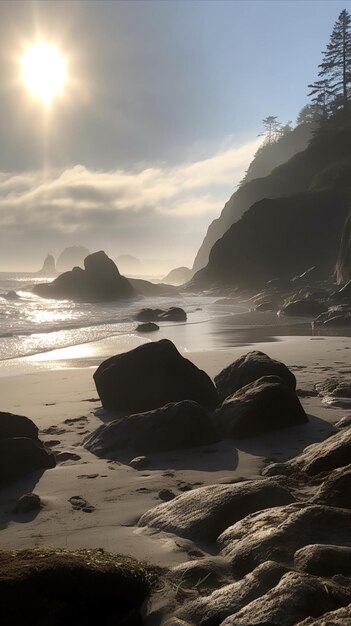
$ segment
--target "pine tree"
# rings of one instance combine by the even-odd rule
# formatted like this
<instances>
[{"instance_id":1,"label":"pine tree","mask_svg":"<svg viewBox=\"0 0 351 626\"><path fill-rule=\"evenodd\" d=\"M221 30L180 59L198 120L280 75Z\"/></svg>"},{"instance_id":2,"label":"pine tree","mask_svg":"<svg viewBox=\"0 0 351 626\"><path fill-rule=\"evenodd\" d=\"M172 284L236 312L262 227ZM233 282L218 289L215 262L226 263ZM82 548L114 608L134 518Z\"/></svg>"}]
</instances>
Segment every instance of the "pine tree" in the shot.
<instances>
[{"instance_id":1,"label":"pine tree","mask_svg":"<svg viewBox=\"0 0 351 626\"><path fill-rule=\"evenodd\" d=\"M351 15L344 9L340 14L335 24L326 50L323 54L323 61L319 66L320 70L318 75L320 79L308 87L312 90L309 95L313 97L313 106L320 110L323 115L329 115L334 113L339 109L346 109L350 106L351 98Z\"/></svg>"},{"instance_id":2,"label":"pine tree","mask_svg":"<svg viewBox=\"0 0 351 626\"><path fill-rule=\"evenodd\" d=\"M265 132L258 136L265 136L266 140L266 143L271 144L276 141L279 135L279 131L281 127L281 123L276 120L278 120L277 116L267 116L262 122L265 128Z\"/></svg>"}]
</instances>

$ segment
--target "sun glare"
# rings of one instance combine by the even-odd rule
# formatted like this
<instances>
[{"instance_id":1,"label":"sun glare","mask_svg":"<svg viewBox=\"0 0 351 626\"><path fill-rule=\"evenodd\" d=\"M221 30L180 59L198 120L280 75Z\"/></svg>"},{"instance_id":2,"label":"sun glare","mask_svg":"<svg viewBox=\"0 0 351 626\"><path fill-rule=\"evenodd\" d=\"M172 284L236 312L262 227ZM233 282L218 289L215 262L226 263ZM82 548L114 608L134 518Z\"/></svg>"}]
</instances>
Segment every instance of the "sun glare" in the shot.
<instances>
[{"instance_id":1,"label":"sun glare","mask_svg":"<svg viewBox=\"0 0 351 626\"><path fill-rule=\"evenodd\" d=\"M26 50L22 58L22 75L24 83L31 95L39 99L44 106L49 106L54 97L62 93L66 78L66 74L65 59L58 49L53 45L43 41L37 43Z\"/></svg>"}]
</instances>

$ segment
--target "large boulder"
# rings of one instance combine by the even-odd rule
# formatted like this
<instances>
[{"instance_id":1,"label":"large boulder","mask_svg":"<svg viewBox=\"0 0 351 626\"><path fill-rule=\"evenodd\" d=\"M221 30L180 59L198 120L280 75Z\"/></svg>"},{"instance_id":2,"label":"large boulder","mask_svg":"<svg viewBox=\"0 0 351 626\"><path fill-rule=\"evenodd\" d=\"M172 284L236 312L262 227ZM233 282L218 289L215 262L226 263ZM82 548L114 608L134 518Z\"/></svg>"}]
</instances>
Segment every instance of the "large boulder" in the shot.
<instances>
[{"instance_id":1,"label":"large boulder","mask_svg":"<svg viewBox=\"0 0 351 626\"><path fill-rule=\"evenodd\" d=\"M240 389L225 399L221 406L216 410L213 416L213 422L223 438L243 438L257 436L270 431L307 422L307 416L295 392L280 378L276 376L264 376Z\"/></svg>"},{"instance_id":2,"label":"large boulder","mask_svg":"<svg viewBox=\"0 0 351 626\"><path fill-rule=\"evenodd\" d=\"M215 484L199 488L183 494L168 503L162 504L144 514L139 521L138 525L151 527L199 542L213 542L227 527L251 513L270 507L294 502L290 493L278 483L269 479L246 481L234 484Z\"/></svg>"},{"instance_id":3,"label":"large boulder","mask_svg":"<svg viewBox=\"0 0 351 626\"><path fill-rule=\"evenodd\" d=\"M160 407L171 402L178 402L182 400L193 400L203 406L214 406L217 401L217 392L209 376L180 354L172 342L166 339L157 342L147 343L125 353L111 357L102 363L94 374L94 379L98 393L104 408L131 414L146 411Z\"/></svg>"},{"instance_id":4,"label":"large boulder","mask_svg":"<svg viewBox=\"0 0 351 626\"><path fill-rule=\"evenodd\" d=\"M38 439L38 429L34 423L27 417L6 412L0 412L0 439L6 439L14 437L27 437L37 441Z\"/></svg>"},{"instance_id":5,"label":"large boulder","mask_svg":"<svg viewBox=\"0 0 351 626\"><path fill-rule=\"evenodd\" d=\"M323 472L328 472L351 464L351 427L346 427L341 431L333 435L324 441L307 446L302 453L290 461L283 463L269 465L263 473L268 476L272 476L284 473L287 474L292 474L297 471L313 476Z\"/></svg>"},{"instance_id":6,"label":"large boulder","mask_svg":"<svg viewBox=\"0 0 351 626\"><path fill-rule=\"evenodd\" d=\"M84 261L84 270L79 267L75 267L71 270L60 275L51 283L41 284L36 285L33 289L36 294L43 297L61 299L71 299L76 301L91 302L111 301L125 298L129 298L135 295L135 290L127 279L120 274L116 265L102 250L86 257Z\"/></svg>"},{"instance_id":7,"label":"large boulder","mask_svg":"<svg viewBox=\"0 0 351 626\"><path fill-rule=\"evenodd\" d=\"M214 379L220 399L224 399L238 390L250 383L264 376L278 376L285 381L285 384L294 391L296 388L296 380L294 375L285 364L271 358L265 353L258 351L252 351L239 358L220 372Z\"/></svg>"},{"instance_id":8,"label":"large boulder","mask_svg":"<svg viewBox=\"0 0 351 626\"><path fill-rule=\"evenodd\" d=\"M5 483L14 481L34 471L53 468L56 464L54 456L38 442L32 439L24 437L15 437L8 439L0 439L0 483Z\"/></svg>"},{"instance_id":9,"label":"large boulder","mask_svg":"<svg viewBox=\"0 0 351 626\"><path fill-rule=\"evenodd\" d=\"M0 484L3 484L14 481L34 471L42 469L52 468L56 466L55 457L45 448L44 448L38 437L38 429L34 423L27 417L6 412L0 412Z\"/></svg>"},{"instance_id":10,"label":"large boulder","mask_svg":"<svg viewBox=\"0 0 351 626\"><path fill-rule=\"evenodd\" d=\"M182 308L178 307L171 307L165 310L156 308L156 309L149 308L145 308L140 310L134 318L138 321L146 322L165 321L169 321L182 322L187 320L187 314Z\"/></svg>"},{"instance_id":11,"label":"large boulder","mask_svg":"<svg viewBox=\"0 0 351 626\"><path fill-rule=\"evenodd\" d=\"M185 603L183 607L176 613L177 617L182 618L192 624L200 624L204 626L210 626L214 624L221 624L225 618L235 613L276 586L282 577L287 572L287 568L277 563L271 561L267 561L258 567L252 572L240 580L226 585L216 590L210 595L198 598L190 602Z\"/></svg>"},{"instance_id":12,"label":"large boulder","mask_svg":"<svg viewBox=\"0 0 351 626\"><path fill-rule=\"evenodd\" d=\"M330 582L326 582L310 575L296 572L288 572L281 579L278 584L269 591L223 621L221 626L294 626L304 618L312 616L316 617L324 614L325 612L335 610L349 603L351 599L351 588Z\"/></svg>"},{"instance_id":13,"label":"large boulder","mask_svg":"<svg viewBox=\"0 0 351 626\"><path fill-rule=\"evenodd\" d=\"M195 402L185 400L177 403L171 403L163 407L148 412L131 415L115 420L108 424L100 426L95 432L90 435L85 443L85 447L96 455L110 458L119 452L129 453L133 456L153 452L206 445L218 441L218 436L205 410Z\"/></svg>"},{"instance_id":14,"label":"large boulder","mask_svg":"<svg viewBox=\"0 0 351 626\"><path fill-rule=\"evenodd\" d=\"M288 565L292 563L295 552L305 546L313 543L351 546L351 511L343 509L300 503L296 503L284 506L267 509L248 516L225 530L219 537L217 541L222 555L230 560L235 574L244 575L262 563L269 559L275 560Z\"/></svg>"},{"instance_id":15,"label":"large boulder","mask_svg":"<svg viewBox=\"0 0 351 626\"><path fill-rule=\"evenodd\" d=\"M313 575L324 577L331 577L338 574L340 575L351 576L351 547L343 546L312 544L304 547L297 551L294 556L294 560L295 568Z\"/></svg>"},{"instance_id":16,"label":"large boulder","mask_svg":"<svg viewBox=\"0 0 351 626\"><path fill-rule=\"evenodd\" d=\"M334 470L321 485L313 499L315 503L323 504L329 506L351 509L351 463L350 465Z\"/></svg>"}]
</instances>

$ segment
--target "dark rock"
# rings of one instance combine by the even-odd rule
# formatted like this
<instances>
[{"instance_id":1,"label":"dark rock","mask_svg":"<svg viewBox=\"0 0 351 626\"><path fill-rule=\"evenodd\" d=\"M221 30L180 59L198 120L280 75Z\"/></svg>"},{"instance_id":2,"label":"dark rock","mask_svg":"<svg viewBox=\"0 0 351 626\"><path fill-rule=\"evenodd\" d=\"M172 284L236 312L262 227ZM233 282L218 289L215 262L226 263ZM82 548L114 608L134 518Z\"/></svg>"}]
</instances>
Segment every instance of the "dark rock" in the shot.
<instances>
[{"instance_id":1,"label":"dark rock","mask_svg":"<svg viewBox=\"0 0 351 626\"><path fill-rule=\"evenodd\" d=\"M337 610L325 613L319 617L309 617L302 621L297 626L350 626L351 604L348 605Z\"/></svg>"},{"instance_id":2,"label":"dark rock","mask_svg":"<svg viewBox=\"0 0 351 626\"><path fill-rule=\"evenodd\" d=\"M32 439L23 437L13 437L12 439L0 439L0 483L4 483L14 481L36 470L53 468L56 464L54 456L46 449Z\"/></svg>"},{"instance_id":3,"label":"dark rock","mask_svg":"<svg viewBox=\"0 0 351 626\"><path fill-rule=\"evenodd\" d=\"M315 544L308 545L297 551L294 556L294 563L296 568L310 574L322 577L331 577L338 574L340 575L351 576L351 547L331 545L324 545Z\"/></svg>"},{"instance_id":4,"label":"dark rock","mask_svg":"<svg viewBox=\"0 0 351 626\"><path fill-rule=\"evenodd\" d=\"M312 543L328 544L351 546L351 511L319 505L298 503L285 506L280 506L249 515L226 530L219 536L218 541L222 556L230 560L234 571L237 575L244 575L262 563L269 559L288 564L292 563L295 552L301 548Z\"/></svg>"},{"instance_id":5,"label":"dark rock","mask_svg":"<svg viewBox=\"0 0 351 626\"><path fill-rule=\"evenodd\" d=\"M136 320L142 322L153 322L159 319L159 315L164 312L163 311L162 309L157 309L145 308L140 311L139 311L135 317Z\"/></svg>"},{"instance_id":6,"label":"dark rock","mask_svg":"<svg viewBox=\"0 0 351 626\"><path fill-rule=\"evenodd\" d=\"M159 326L156 324L152 322L148 322L140 324L139 324L136 329L137 332L145 333L152 332L159 330Z\"/></svg>"},{"instance_id":7,"label":"dark rock","mask_svg":"<svg viewBox=\"0 0 351 626\"><path fill-rule=\"evenodd\" d=\"M62 463L68 461L77 461L81 459L81 458L78 454L67 451L57 451L59 452L54 452L54 453L57 463Z\"/></svg>"},{"instance_id":8,"label":"dark rock","mask_svg":"<svg viewBox=\"0 0 351 626\"><path fill-rule=\"evenodd\" d=\"M283 575L287 572L287 568L277 563L271 561L267 561L258 567L252 572L240 580L226 585L214 591L211 595L207 595L186 603L175 615L186 620L193 624L200 624L204 626L211 626L215 624L220 624L229 616L234 614L244 607L265 594L279 583Z\"/></svg>"},{"instance_id":9,"label":"dark rock","mask_svg":"<svg viewBox=\"0 0 351 626\"><path fill-rule=\"evenodd\" d=\"M267 354L259 351L253 351L241 356L235 361L220 372L214 379L220 399L224 399L238 390L252 382L264 376L279 376L292 391L296 390L296 380L294 374L289 370L287 366L280 362L270 358Z\"/></svg>"},{"instance_id":10,"label":"dark rock","mask_svg":"<svg viewBox=\"0 0 351 626\"><path fill-rule=\"evenodd\" d=\"M158 319L161 321L173 321L177 322L186 321L187 317L186 313L182 308L178 307L170 307L168 310L161 313Z\"/></svg>"},{"instance_id":11,"label":"dark rock","mask_svg":"<svg viewBox=\"0 0 351 626\"><path fill-rule=\"evenodd\" d=\"M197 589L201 594L205 591L206 595L210 591L212 591L218 587L233 581L230 566L226 560L221 557L215 556L204 556L195 560L185 562L173 567L170 573L170 578L176 586L180 579L182 582L182 589ZM185 611L182 610L176 613L178 617L182 616L185 620Z\"/></svg>"},{"instance_id":12,"label":"dark rock","mask_svg":"<svg viewBox=\"0 0 351 626\"><path fill-rule=\"evenodd\" d=\"M240 389L226 399L213 415L213 422L223 438L242 438L256 436L274 430L307 422L307 417L295 392L285 384L283 380L276 376L264 376Z\"/></svg>"},{"instance_id":13,"label":"dark rock","mask_svg":"<svg viewBox=\"0 0 351 626\"><path fill-rule=\"evenodd\" d=\"M38 441L38 429L34 423L27 417L6 412L0 412L0 439L6 439L14 437L26 437Z\"/></svg>"},{"instance_id":14,"label":"dark rock","mask_svg":"<svg viewBox=\"0 0 351 626\"><path fill-rule=\"evenodd\" d=\"M323 472L328 472L336 469L340 467L345 467L351 463L351 428L346 428L330 437L324 441L306 447L302 453L290 461L282 464L280 462L276 470L276 463L266 468L265 474L271 476L283 473L289 474L298 471L313 476Z\"/></svg>"},{"instance_id":15,"label":"dark rock","mask_svg":"<svg viewBox=\"0 0 351 626\"><path fill-rule=\"evenodd\" d=\"M269 591L226 619L221 626L294 626L303 619L312 615L317 616L321 615L328 611L335 610L351 601L351 589L331 582L326 582L310 575L296 572L288 572L281 579L277 586L273 587Z\"/></svg>"},{"instance_id":16,"label":"dark rock","mask_svg":"<svg viewBox=\"0 0 351 626\"><path fill-rule=\"evenodd\" d=\"M137 454L200 446L209 444L218 441L218 437L206 412L201 406L194 402L185 400L177 403L172 403L148 412L135 414L120 418L100 427L88 437L84 445L93 453L108 458L119 452L128 451Z\"/></svg>"},{"instance_id":17,"label":"dark rock","mask_svg":"<svg viewBox=\"0 0 351 626\"><path fill-rule=\"evenodd\" d=\"M313 499L313 502L330 506L343 508L351 510L351 463L350 465L334 470L322 484Z\"/></svg>"},{"instance_id":18,"label":"dark rock","mask_svg":"<svg viewBox=\"0 0 351 626\"><path fill-rule=\"evenodd\" d=\"M255 480L226 485L218 484L202 487L183 494L168 503L162 504L144 514L139 521L138 525L151 527L199 542L213 542L223 530L236 521L254 512L268 507L291 503L293 499L290 493L278 483L270 480Z\"/></svg>"},{"instance_id":19,"label":"dark rock","mask_svg":"<svg viewBox=\"0 0 351 626\"><path fill-rule=\"evenodd\" d=\"M182 308L178 307L171 307L167 310L157 309L153 309L149 308L143 309L136 315L135 320L143 322L168 321L175 321L177 322L186 321L187 317L186 312Z\"/></svg>"},{"instance_id":20,"label":"dark rock","mask_svg":"<svg viewBox=\"0 0 351 626\"><path fill-rule=\"evenodd\" d=\"M14 510L15 514L22 514L33 511L40 510L41 506L41 502L40 497L36 494L32 493L28 493L21 496L17 501Z\"/></svg>"},{"instance_id":21,"label":"dark rock","mask_svg":"<svg viewBox=\"0 0 351 626\"><path fill-rule=\"evenodd\" d=\"M129 463L130 466L135 469L140 470L144 469L150 465L150 459L146 456L140 456L133 458Z\"/></svg>"},{"instance_id":22,"label":"dark rock","mask_svg":"<svg viewBox=\"0 0 351 626\"><path fill-rule=\"evenodd\" d=\"M168 502L172 500L176 497L176 493L175 495L174 492L168 489L161 489L158 494L158 497L165 502Z\"/></svg>"},{"instance_id":23,"label":"dark rock","mask_svg":"<svg viewBox=\"0 0 351 626\"><path fill-rule=\"evenodd\" d=\"M130 413L146 411L157 408L166 404L183 400L192 400L204 406L214 406L217 401L217 391L208 375L182 356L171 341L165 339L160 341L144 344L130 351L110 358L103 362L95 372L94 377L96 387L104 408Z\"/></svg>"},{"instance_id":24,"label":"dark rock","mask_svg":"<svg viewBox=\"0 0 351 626\"><path fill-rule=\"evenodd\" d=\"M314 300L306 298L306 299L297 300L289 302L283 306L279 313L280 314L290 316L294 316L313 317L327 311L327 305L316 300Z\"/></svg>"},{"instance_id":25,"label":"dark rock","mask_svg":"<svg viewBox=\"0 0 351 626\"><path fill-rule=\"evenodd\" d=\"M6 299L7 300L19 300L20 298L19 294L17 294L17 292L13 290L11 290L6 293L7 294L2 294L1 297Z\"/></svg>"},{"instance_id":26,"label":"dark rock","mask_svg":"<svg viewBox=\"0 0 351 626\"><path fill-rule=\"evenodd\" d=\"M103 251L99 251L86 257L84 261L84 270L79 267L75 267L71 270L60 275L51 283L36 285L32 290L38 295L44 297L60 299L71 299L77 301L89 302L112 301L117 299L128 298L132 297L135 293L134 289L126 278L121 276L114 262Z\"/></svg>"}]
</instances>

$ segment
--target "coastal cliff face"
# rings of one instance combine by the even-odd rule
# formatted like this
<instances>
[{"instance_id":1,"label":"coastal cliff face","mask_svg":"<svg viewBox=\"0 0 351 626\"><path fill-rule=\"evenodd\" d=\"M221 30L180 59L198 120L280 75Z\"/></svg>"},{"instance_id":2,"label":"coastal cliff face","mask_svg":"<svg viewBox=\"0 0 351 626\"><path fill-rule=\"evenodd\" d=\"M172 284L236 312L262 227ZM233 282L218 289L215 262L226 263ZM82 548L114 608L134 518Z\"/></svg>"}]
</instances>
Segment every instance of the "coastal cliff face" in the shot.
<instances>
[{"instance_id":1,"label":"coastal cliff face","mask_svg":"<svg viewBox=\"0 0 351 626\"><path fill-rule=\"evenodd\" d=\"M240 220L233 223L212 248L207 266L195 274L191 287L210 286L215 283L242 287L257 286L272 278L295 276L314 264L319 268L321 277L331 275L334 270L339 248L342 229L350 206L351 190L351 114L338 120L332 120L314 137L307 148L273 171L268 177L252 181L237 191L227 205L227 209L238 210L240 197L249 197L248 190L261 191L261 200L252 204Z\"/></svg>"},{"instance_id":2,"label":"coastal cliff face","mask_svg":"<svg viewBox=\"0 0 351 626\"><path fill-rule=\"evenodd\" d=\"M311 137L313 125L304 123L298 126L287 135L270 146L265 146L264 149L259 149L249 167L241 185L234 193L224 207L219 218L214 220L210 225L203 242L196 256L193 266L193 273L206 266L212 246L220 239L230 226L234 223L256 202L266 197L273 198L304 190L307 186L302 171L296 176L291 177L288 172L282 171L279 176L271 176L272 170L285 162L299 152L306 148Z\"/></svg>"},{"instance_id":3,"label":"coastal cliff face","mask_svg":"<svg viewBox=\"0 0 351 626\"><path fill-rule=\"evenodd\" d=\"M351 280L351 210L350 210L343 229L340 247L339 254L336 267L336 272L337 280L339 284L345 283Z\"/></svg>"}]
</instances>

